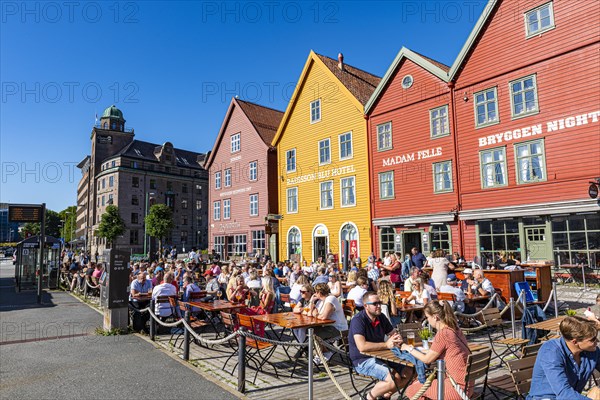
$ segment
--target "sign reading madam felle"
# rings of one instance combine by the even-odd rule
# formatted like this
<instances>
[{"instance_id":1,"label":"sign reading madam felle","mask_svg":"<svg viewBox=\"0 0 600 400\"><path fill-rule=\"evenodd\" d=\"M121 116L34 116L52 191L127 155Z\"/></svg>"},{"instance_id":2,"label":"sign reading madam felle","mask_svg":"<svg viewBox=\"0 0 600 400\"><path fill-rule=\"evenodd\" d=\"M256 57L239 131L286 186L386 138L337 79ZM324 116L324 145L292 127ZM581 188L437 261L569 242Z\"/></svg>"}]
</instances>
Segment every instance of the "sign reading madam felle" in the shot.
<instances>
[{"instance_id":1,"label":"sign reading madam felle","mask_svg":"<svg viewBox=\"0 0 600 400\"><path fill-rule=\"evenodd\" d=\"M442 156L442 147L437 147L429 149L421 150L416 152L400 155L394 157L390 157L386 159L383 159L383 167L399 164L416 161L417 160L422 160L434 157ZM415 158L415 154L417 155Z\"/></svg>"}]
</instances>

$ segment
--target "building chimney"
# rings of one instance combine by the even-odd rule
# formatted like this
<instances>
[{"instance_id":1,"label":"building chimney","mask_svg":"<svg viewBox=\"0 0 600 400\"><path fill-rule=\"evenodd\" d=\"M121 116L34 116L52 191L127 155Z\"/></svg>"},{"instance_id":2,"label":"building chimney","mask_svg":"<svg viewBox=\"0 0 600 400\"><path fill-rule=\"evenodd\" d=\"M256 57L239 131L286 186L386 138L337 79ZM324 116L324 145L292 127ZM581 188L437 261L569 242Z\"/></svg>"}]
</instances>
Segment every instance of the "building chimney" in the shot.
<instances>
[{"instance_id":1,"label":"building chimney","mask_svg":"<svg viewBox=\"0 0 600 400\"><path fill-rule=\"evenodd\" d=\"M338 68L343 71L344 69L344 61L343 63L344 58L342 53L340 52L338 55Z\"/></svg>"}]
</instances>

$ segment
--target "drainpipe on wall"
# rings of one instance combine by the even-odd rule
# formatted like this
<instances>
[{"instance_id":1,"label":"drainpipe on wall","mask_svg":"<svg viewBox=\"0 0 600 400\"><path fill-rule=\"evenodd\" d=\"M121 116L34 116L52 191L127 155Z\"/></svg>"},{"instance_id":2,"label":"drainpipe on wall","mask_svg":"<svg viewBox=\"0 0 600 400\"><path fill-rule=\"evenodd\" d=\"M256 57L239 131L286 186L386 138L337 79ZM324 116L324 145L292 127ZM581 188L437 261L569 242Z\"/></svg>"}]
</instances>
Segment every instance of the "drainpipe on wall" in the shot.
<instances>
[{"instance_id":1,"label":"drainpipe on wall","mask_svg":"<svg viewBox=\"0 0 600 400\"><path fill-rule=\"evenodd\" d=\"M450 91L450 101L452 108L452 132L454 152L454 156L456 167L455 166L456 175L456 196L457 204L456 211L459 241L460 254L464 256L465 254L463 222L459 218L459 214L462 208L461 203L461 183L459 163L459 156L457 126L456 116L455 87L455 83L451 81L447 83L447 85Z\"/></svg>"}]
</instances>

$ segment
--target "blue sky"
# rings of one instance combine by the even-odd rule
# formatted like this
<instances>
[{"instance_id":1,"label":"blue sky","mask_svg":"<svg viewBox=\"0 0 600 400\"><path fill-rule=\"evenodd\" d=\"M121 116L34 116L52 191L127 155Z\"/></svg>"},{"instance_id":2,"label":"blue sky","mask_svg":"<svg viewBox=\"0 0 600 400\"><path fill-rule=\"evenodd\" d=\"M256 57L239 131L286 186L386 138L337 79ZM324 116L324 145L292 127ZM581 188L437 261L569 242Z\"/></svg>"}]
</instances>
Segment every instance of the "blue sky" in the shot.
<instances>
[{"instance_id":1,"label":"blue sky","mask_svg":"<svg viewBox=\"0 0 600 400\"><path fill-rule=\"evenodd\" d=\"M204 2L36 2L6 1L1 3L0 46L0 161L2 167L0 201L16 203L46 203L50 209L59 210L76 203L76 187L81 174L75 165L91 151L90 135L95 115L114 103L123 111L127 126L135 129L136 139L159 143L169 140L177 147L202 152L210 151L232 95L284 111L310 50L335 58L340 51L344 54L345 62L382 77L402 45L451 66L483 9L487 0L459 1L278 1L267 2L208 1Z\"/></svg>"}]
</instances>

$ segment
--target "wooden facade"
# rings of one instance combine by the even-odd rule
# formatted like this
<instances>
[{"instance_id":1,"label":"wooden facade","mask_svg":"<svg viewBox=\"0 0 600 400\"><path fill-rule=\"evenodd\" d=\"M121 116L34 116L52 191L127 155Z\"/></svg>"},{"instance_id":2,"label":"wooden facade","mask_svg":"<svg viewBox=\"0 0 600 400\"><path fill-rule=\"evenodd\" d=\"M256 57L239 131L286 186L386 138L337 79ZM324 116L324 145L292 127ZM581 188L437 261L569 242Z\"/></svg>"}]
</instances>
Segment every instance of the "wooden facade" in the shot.
<instances>
[{"instance_id":1,"label":"wooden facade","mask_svg":"<svg viewBox=\"0 0 600 400\"><path fill-rule=\"evenodd\" d=\"M379 82L379 78L343 63L343 57L335 60L310 52L297 86L272 145L277 147L279 171L279 196L280 212L284 218L279 222L280 242L280 258L301 261L324 260L330 249L342 261L343 247L347 245L349 255L366 257L371 250L368 159L366 126L364 118L364 105Z\"/></svg>"},{"instance_id":2,"label":"wooden facade","mask_svg":"<svg viewBox=\"0 0 600 400\"><path fill-rule=\"evenodd\" d=\"M272 258L277 259L277 234L271 227L267 217L278 212L277 203L277 158L275 149L270 145L283 114L282 112L234 98L232 99L218 136L206 164L206 168L209 172L209 246L226 259L237 256L270 254Z\"/></svg>"}]
</instances>

